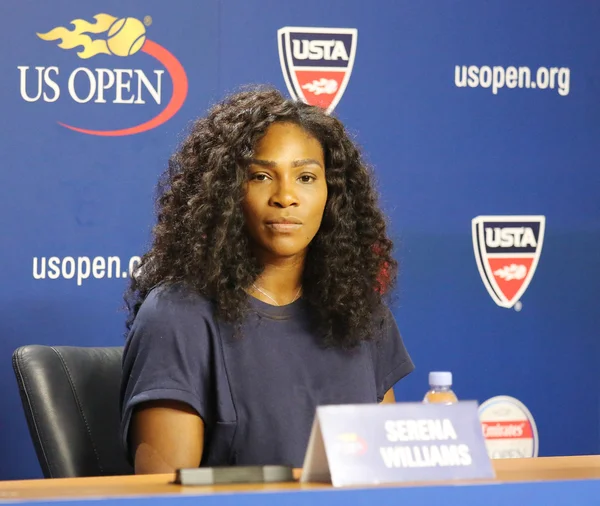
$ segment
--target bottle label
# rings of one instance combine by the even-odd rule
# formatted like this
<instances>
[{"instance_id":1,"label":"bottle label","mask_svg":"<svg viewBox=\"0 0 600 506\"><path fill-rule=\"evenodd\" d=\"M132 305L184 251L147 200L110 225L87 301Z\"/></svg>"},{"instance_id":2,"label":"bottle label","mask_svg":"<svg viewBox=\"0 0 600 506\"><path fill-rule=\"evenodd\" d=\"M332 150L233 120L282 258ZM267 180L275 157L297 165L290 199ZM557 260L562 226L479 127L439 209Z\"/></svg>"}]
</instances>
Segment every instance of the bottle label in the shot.
<instances>
[{"instance_id":1,"label":"bottle label","mask_svg":"<svg viewBox=\"0 0 600 506\"><path fill-rule=\"evenodd\" d=\"M496 396L485 401L479 408L479 414L489 456L493 459L508 458L518 458L537 457L539 444L537 429L533 417L525 405L515 398L508 396Z\"/></svg>"}]
</instances>

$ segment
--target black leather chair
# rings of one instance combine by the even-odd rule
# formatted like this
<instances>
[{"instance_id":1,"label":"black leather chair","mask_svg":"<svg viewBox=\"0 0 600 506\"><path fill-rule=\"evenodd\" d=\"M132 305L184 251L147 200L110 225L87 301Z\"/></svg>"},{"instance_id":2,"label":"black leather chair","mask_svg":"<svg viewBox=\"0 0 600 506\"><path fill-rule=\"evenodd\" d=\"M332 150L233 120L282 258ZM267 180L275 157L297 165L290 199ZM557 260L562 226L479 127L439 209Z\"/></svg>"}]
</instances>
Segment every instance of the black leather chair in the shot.
<instances>
[{"instance_id":1,"label":"black leather chair","mask_svg":"<svg viewBox=\"0 0 600 506\"><path fill-rule=\"evenodd\" d=\"M82 347L29 345L17 349L13 354L13 365L29 429L44 476L50 478L133 474L133 469L128 462L120 440L119 393L121 374L122 347Z\"/></svg>"}]
</instances>

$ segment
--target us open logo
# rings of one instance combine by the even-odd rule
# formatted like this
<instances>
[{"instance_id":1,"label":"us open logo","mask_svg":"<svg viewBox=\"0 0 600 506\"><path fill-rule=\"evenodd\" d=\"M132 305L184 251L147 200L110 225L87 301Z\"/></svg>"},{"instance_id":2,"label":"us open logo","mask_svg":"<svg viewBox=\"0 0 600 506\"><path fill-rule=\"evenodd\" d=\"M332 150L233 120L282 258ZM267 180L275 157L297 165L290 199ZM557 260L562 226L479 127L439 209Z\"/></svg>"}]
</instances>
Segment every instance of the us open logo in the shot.
<instances>
[{"instance_id":1,"label":"us open logo","mask_svg":"<svg viewBox=\"0 0 600 506\"><path fill-rule=\"evenodd\" d=\"M281 68L290 95L296 100L301 100L306 103L324 108L330 114L342 98L351 74L355 58L358 32L356 28L284 27L278 30L278 45Z\"/></svg>"},{"instance_id":2,"label":"us open logo","mask_svg":"<svg viewBox=\"0 0 600 506\"><path fill-rule=\"evenodd\" d=\"M152 117L132 126L119 125L118 121L129 116L115 110L114 117L117 123L109 128L99 128L93 124L94 116L89 108L79 113L79 119L93 123L84 127L58 121L61 126L80 133L99 136L123 136L137 134L158 127L174 116L185 102L188 91L188 82L185 70L176 57L160 44L148 38L147 29L153 21L148 15L143 21L133 17L121 18L105 13L93 15L94 23L83 19L74 19L69 23L70 27L56 26L45 33L37 33L38 39L55 44L62 50L72 53L75 68L67 64L41 65L21 65L17 67L19 71L19 89L22 100L31 103L40 102L55 103L65 96L86 108L86 104L114 106L121 107L125 104L129 111L132 106L158 105L162 108ZM171 96L165 105L163 77L165 73L169 76L172 86ZM90 66L87 61L97 61L103 66ZM150 71L136 67L141 64L152 67ZM157 62L160 68L153 68Z\"/></svg>"},{"instance_id":3,"label":"us open logo","mask_svg":"<svg viewBox=\"0 0 600 506\"><path fill-rule=\"evenodd\" d=\"M365 455L368 449L368 444L358 433L343 433L337 435L333 447L334 452L345 457Z\"/></svg>"},{"instance_id":4,"label":"us open logo","mask_svg":"<svg viewBox=\"0 0 600 506\"><path fill-rule=\"evenodd\" d=\"M502 307L520 309L520 299L527 289L534 275L541 254L544 236L545 224L545 216L478 216L472 220L472 234L474 253L480 275L489 294L497 305Z\"/></svg>"}]
</instances>

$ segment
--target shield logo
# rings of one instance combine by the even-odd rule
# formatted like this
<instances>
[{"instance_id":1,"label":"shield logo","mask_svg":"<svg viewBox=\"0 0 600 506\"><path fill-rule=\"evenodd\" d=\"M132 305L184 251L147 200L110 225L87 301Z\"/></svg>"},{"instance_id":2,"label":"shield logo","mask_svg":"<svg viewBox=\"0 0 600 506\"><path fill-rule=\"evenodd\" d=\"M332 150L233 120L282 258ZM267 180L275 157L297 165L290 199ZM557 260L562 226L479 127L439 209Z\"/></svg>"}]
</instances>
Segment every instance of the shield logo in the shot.
<instances>
[{"instance_id":1,"label":"shield logo","mask_svg":"<svg viewBox=\"0 0 600 506\"><path fill-rule=\"evenodd\" d=\"M296 100L301 100L306 103L324 108L330 114L339 102L345 90L351 74L355 58L357 41L357 29L349 28L284 27L278 30L278 43L280 63L289 94Z\"/></svg>"},{"instance_id":2,"label":"shield logo","mask_svg":"<svg viewBox=\"0 0 600 506\"><path fill-rule=\"evenodd\" d=\"M497 305L507 308L513 307L527 289L535 272L541 254L544 236L545 224L545 216L478 216L472 220L472 235L474 252L479 272L488 292Z\"/></svg>"}]
</instances>

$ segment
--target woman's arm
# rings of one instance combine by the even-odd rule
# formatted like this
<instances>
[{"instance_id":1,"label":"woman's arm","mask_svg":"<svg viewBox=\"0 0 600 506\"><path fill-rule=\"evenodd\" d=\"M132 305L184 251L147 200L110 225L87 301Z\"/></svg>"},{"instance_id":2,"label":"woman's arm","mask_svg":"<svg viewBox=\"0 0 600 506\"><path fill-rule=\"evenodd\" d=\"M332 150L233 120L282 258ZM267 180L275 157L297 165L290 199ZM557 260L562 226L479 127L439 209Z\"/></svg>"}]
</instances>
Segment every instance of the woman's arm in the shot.
<instances>
[{"instance_id":1,"label":"woman's arm","mask_svg":"<svg viewBox=\"0 0 600 506\"><path fill-rule=\"evenodd\" d=\"M388 403L395 403L395 397L394 392L392 388L390 388L386 393L384 396L383 401L382 399L381 404Z\"/></svg>"},{"instance_id":2,"label":"woman's arm","mask_svg":"<svg viewBox=\"0 0 600 506\"><path fill-rule=\"evenodd\" d=\"M202 457L204 437L204 423L201 417L187 404L177 401L165 401L148 402L140 405L134 411L130 428L130 446L133 451L135 474L171 473L180 468L194 468L199 466Z\"/></svg>"}]
</instances>

